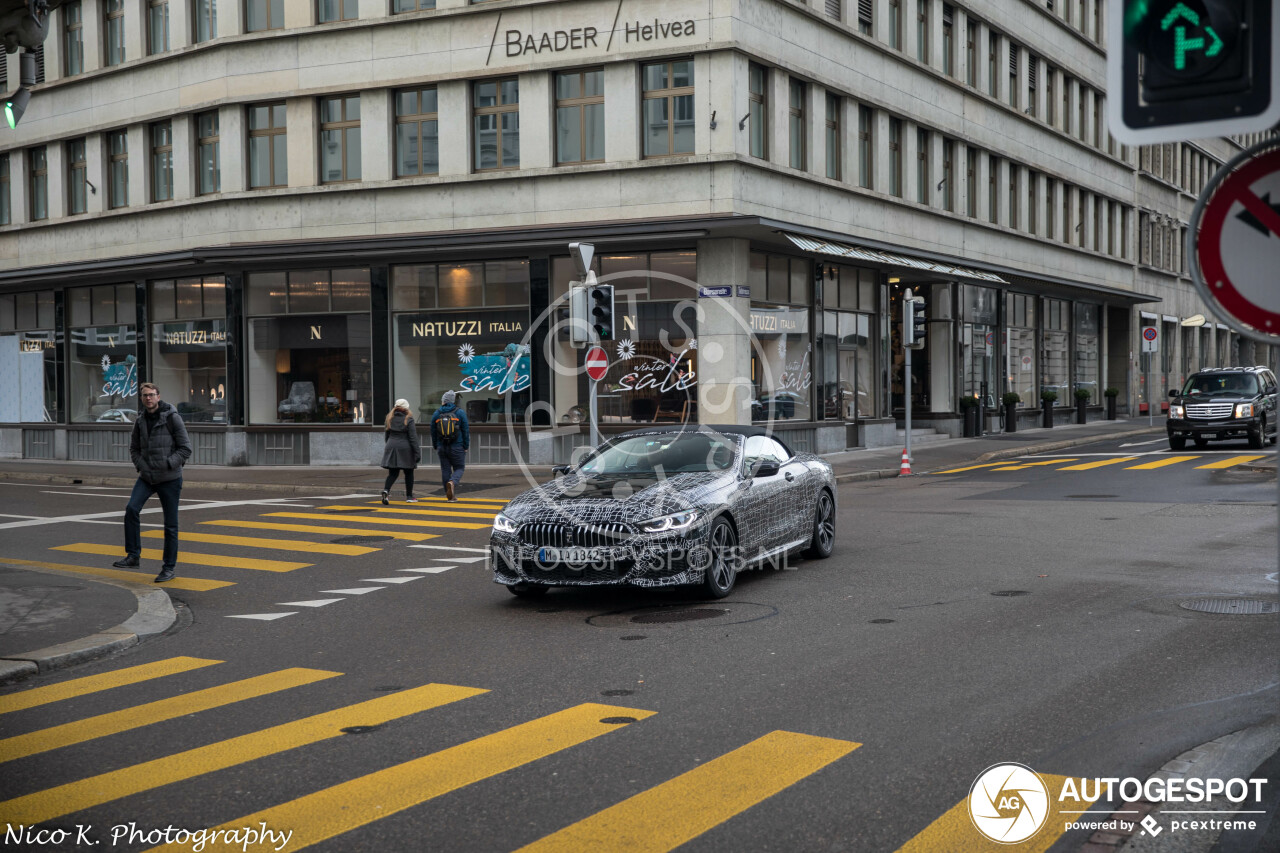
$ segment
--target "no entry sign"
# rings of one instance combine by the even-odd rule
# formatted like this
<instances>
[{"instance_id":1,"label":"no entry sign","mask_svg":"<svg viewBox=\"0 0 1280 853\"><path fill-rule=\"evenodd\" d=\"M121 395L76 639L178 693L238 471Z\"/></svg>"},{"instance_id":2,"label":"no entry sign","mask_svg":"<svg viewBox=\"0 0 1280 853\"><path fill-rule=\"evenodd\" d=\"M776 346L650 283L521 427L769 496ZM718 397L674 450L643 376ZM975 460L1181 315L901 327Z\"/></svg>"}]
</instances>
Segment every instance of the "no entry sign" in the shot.
<instances>
[{"instance_id":1,"label":"no entry sign","mask_svg":"<svg viewBox=\"0 0 1280 853\"><path fill-rule=\"evenodd\" d=\"M1280 151L1272 142L1269 151L1262 145L1239 156L1216 176L1198 202L1191 226L1193 236L1193 277L1202 297L1220 318L1252 337L1272 343L1280 341L1280 284L1275 273L1280 267Z\"/></svg>"},{"instance_id":2,"label":"no entry sign","mask_svg":"<svg viewBox=\"0 0 1280 853\"><path fill-rule=\"evenodd\" d=\"M594 346L587 353L585 361L586 371L589 377L594 381L599 381L606 375L609 365L607 353L602 347Z\"/></svg>"}]
</instances>

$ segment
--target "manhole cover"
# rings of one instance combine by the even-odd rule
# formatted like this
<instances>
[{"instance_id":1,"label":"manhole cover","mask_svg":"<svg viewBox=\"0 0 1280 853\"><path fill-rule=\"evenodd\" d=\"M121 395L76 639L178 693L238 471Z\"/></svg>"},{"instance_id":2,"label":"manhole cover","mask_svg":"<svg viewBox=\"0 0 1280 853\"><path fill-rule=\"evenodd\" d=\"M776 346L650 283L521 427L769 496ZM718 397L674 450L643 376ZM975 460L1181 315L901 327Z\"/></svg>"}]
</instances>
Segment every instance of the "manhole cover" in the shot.
<instances>
[{"instance_id":1,"label":"manhole cover","mask_svg":"<svg viewBox=\"0 0 1280 853\"><path fill-rule=\"evenodd\" d=\"M1014 590L1002 590L990 593L994 596L1003 597L1012 597L1029 595L1030 591Z\"/></svg>"},{"instance_id":2,"label":"manhole cover","mask_svg":"<svg viewBox=\"0 0 1280 853\"><path fill-rule=\"evenodd\" d=\"M375 536L350 536L342 537L331 540L331 544L356 545L367 544L388 541L394 538L390 536Z\"/></svg>"},{"instance_id":3,"label":"manhole cover","mask_svg":"<svg viewBox=\"0 0 1280 853\"><path fill-rule=\"evenodd\" d=\"M644 613L631 617L630 622L644 624L684 622L715 618L721 616L726 615L731 611L724 609L698 608Z\"/></svg>"},{"instance_id":4,"label":"manhole cover","mask_svg":"<svg viewBox=\"0 0 1280 853\"><path fill-rule=\"evenodd\" d=\"M1280 612L1280 607L1276 602L1258 599L1208 598L1203 598L1185 602L1181 602L1179 606L1185 609L1200 612L1215 614L1240 615L1260 615Z\"/></svg>"}]
</instances>

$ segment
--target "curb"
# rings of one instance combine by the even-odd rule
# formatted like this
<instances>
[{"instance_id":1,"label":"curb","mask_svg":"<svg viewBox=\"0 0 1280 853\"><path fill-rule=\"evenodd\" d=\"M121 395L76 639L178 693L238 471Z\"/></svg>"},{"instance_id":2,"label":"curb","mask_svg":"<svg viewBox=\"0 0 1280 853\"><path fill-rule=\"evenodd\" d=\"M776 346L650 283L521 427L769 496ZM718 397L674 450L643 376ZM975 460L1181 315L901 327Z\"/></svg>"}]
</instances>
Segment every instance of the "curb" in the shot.
<instances>
[{"instance_id":1,"label":"curb","mask_svg":"<svg viewBox=\"0 0 1280 853\"><path fill-rule=\"evenodd\" d=\"M176 620L176 612L166 591L138 583L90 577L79 574L29 566L12 566L20 569L116 586L132 593L137 601L137 609L129 619L102 632L30 652L12 654L0 659L0 684L10 683L37 674L68 667L134 646L144 639L165 632Z\"/></svg>"}]
</instances>

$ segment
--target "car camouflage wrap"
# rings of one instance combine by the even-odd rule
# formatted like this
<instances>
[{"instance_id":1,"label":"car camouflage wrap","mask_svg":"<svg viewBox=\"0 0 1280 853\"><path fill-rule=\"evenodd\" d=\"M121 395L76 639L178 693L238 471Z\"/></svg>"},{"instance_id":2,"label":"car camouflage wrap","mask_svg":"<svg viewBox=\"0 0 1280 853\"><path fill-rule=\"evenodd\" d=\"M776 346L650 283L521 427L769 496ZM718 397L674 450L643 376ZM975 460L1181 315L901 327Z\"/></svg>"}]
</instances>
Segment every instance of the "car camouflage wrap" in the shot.
<instances>
[{"instance_id":1,"label":"car camouflage wrap","mask_svg":"<svg viewBox=\"0 0 1280 853\"><path fill-rule=\"evenodd\" d=\"M501 511L507 530L496 525L490 542L490 559L496 582L509 586L627 584L641 587L699 583L712 561L707 539L716 519L725 518L736 531L736 561L741 567L808 546L814 538L815 510L821 491L829 493L834 508L834 481L829 464L813 454L792 454L780 443L771 444L787 453L776 473L754 477L747 439L765 431L745 426L740 433L725 432L733 427L638 430L616 438L613 443L641 436L670 437L707 433L733 449L732 461L723 458L724 470L643 474L594 473L580 469L520 494ZM664 529L662 519L678 516L671 529Z\"/></svg>"}]
</instances>

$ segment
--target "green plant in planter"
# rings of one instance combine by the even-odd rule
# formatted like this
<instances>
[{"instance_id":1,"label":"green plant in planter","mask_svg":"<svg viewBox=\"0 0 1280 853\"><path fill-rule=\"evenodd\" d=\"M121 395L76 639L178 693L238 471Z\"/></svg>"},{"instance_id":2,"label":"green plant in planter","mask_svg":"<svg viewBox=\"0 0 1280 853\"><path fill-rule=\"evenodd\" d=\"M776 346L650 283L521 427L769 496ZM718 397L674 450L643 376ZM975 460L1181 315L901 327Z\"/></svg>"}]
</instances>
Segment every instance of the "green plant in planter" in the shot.
<instances>
[{"instance_id":1,"label":"green plant in planter","mask_svg":"<svg viewBox=\"0 0 1280 853\"><path fill-rule=\"evenodd\" d=\"M975 407L979 405L979 400L977 396L973 395L959 397L959 405L962 411Z\"/></svg>"},{"instance_id":2,"label":"green plant in planter","mask_svg":"<svg viewBox=\"0 0 1280 853\"><path fill-rule=\"evenodd\" d=\"M1056 401L1058 397L1058 394L1056 390L1047 389L1042 391L1040 395L1042 402L1047 403L1052 403Z\"/></svg>"},{"instance_id":3,"label":"green plant in planter","mask_svg":"<svg viewBox=\"0 0 1280 853\"><path fill-rule=\"evenodd\" d=\"M1110 398L1114 398L1118 397L1119 393L1119 389L1114 387L1109 387L1104 390L1104 396Z\"/></svg>"},{"instance_id":4,"label":"green plant in planter","mask_svg":"<svg viewBox=\"0 0 1280 853\"><path fill-rule=\"evenodd\" d=\"M1091 398L1092 392L1086 388L1077 388L1074 392L1075 399L1078 401L1087 401Z\"/></svg>"},{"instance_id":5,"label":"green plant in planter","mask_svg":"<svg viewBox=\"0 0 1280 853\"><path fill-rule=\"evenodd\" d=\"M1014 405L1021 402L1021 396L1016 392L1011 391L1003 394L1002 402L1005 406Z\"/></svg>"}]
</instances>

